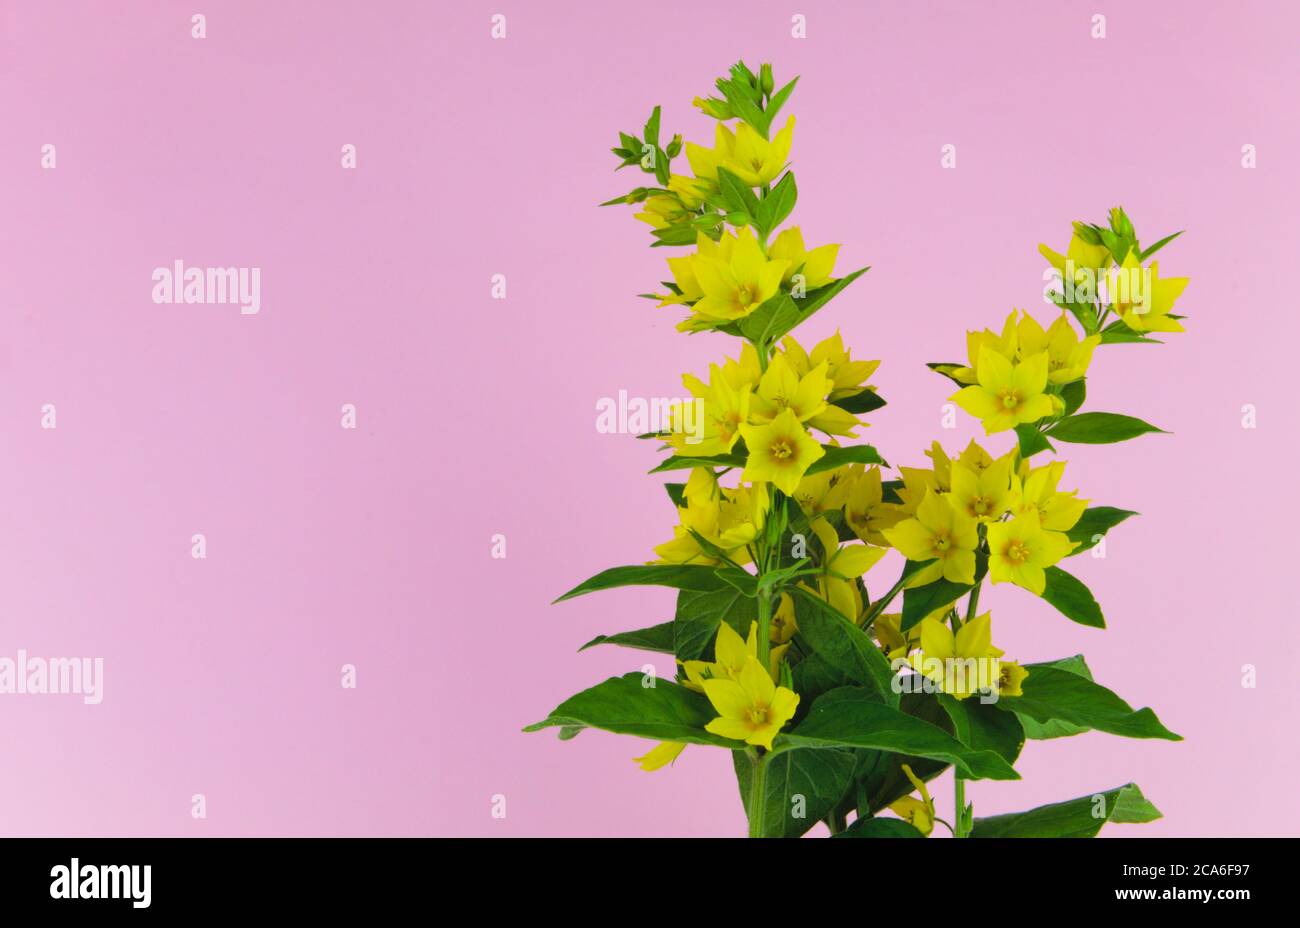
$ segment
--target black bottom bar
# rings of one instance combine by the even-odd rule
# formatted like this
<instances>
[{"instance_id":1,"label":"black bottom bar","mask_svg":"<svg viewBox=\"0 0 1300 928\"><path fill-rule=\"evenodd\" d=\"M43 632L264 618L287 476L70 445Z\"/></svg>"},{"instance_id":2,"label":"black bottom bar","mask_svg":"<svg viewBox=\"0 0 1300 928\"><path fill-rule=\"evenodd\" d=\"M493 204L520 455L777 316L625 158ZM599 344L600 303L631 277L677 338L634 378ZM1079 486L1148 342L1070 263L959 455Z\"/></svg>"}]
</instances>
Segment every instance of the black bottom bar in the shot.
<instances>
[{"instance_id":1,"label":"black bottom bar","mask_svg":"<svg viewBox=\"0 0 1300 928\"><path fill-rule=\"evenodd\" d=\"M447 901L457 898L483 912L510 901L541 913L573 911L588 887L602 897L611 891L647 903L667 892L676 906L748 894L769 913L839 898L837 905L901 911L977 910L1011 905L1007 913L1043 902L1070 911L1141 909L1179 914L1193 908L1225 915L1262 901L1277 906L1289 900L1282 884L1297 849L1292 839L935 840L872 846L863 841L729 842L653 840L353 839L238 839L10 839L0 843L0 895L5 911L138 917L259 912L399 914L420 905L445 911ZM811 876L820 888L810 897Z\"/></svg>"}]
</instances>

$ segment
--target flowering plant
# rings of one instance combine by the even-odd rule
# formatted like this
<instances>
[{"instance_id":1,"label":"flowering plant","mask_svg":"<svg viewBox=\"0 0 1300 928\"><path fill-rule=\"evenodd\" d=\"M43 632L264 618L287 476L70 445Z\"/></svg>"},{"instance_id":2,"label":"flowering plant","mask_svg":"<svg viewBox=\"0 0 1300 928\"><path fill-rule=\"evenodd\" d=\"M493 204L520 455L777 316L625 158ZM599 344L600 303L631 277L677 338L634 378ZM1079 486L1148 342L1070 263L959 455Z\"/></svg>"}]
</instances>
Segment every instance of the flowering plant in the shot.
<instances>
[{"instance_id":1,"label":"flowering plant","mask_svg":"<svg viewBox=\"0 0 1300 928\"><path fill-rule=\"evenodd\" d=\"M690 744L730 751L752 836L798 836L822 820L836 836L927 837L939 822L957 836L1094 836L1105 822L1147 822L1161 815L1133 783L1020 813L975 818L965 793L968 780L1019 778L1014 766L1026 742L1096 730L1126 737L1180 740L1147 708L1137 710L1094 679L1082 656L1022 665L995 646L991 614L978 608L983 582L1015 584L1083 626L1104 627L1103 613L1088 588L1061 563L1103 543L1107 532L1135 513L1090 502L1063 488L1066 464L1054 456L1057 444L1118 442L1161 430L1128 415L1082 410L1093 353L1103 344L1156 342L1152 334L1183 331L1174 308L1187 279L1161 277L1152 257L1178 234L1143 249L1124 209L1111 210L1106 226L1076 221L1065 255L1039 246L1061 279L1047 295L1061 311L1048 325L1014 309L999 329L967 332L967 361L929 365L958 386L951 400L1011 446L994 452L972 442L954 457L935 441L926 467L890 467L872 445L847 443L885 401L869 382L880 362L854 358L838 333L806 349L791 333L869 269L837 275L838 244L808 247L799 226L782 227L797 202L795 178L787 165L796 121L791 117L771 133L796 81L776 89L769 64L754 73L741 61L716 83L720 95L694 101L716 123L713 147L685 144L691 174L674 174L670 163L684 149L679 135L662 145L657 107L639 136L620 133L619 167L638 167L655 180L603 205L635 204L658 245L693 249L667 261L672 278L653 299L683 312L680 330L722 332L742 340L739 354L682 379L703 415L702 428L688 428L693 403L679 402L660 438L668 455L652 472L685 471L686 480L665 485L680 521L651 564L606 569L559 599L625 585L659 585L679 591L672 621L592 641L674 655L676 681L656 679L652 669L607 680L568 699L528 731L555 726L566 740L589 726L659 742L636 760L647 771L666 767ZM955 777L953 822L938 819L927 783L951 766ZM905 559L898 578L870 590L865 578L892 548Z\"/></svg>"}]
</instances>

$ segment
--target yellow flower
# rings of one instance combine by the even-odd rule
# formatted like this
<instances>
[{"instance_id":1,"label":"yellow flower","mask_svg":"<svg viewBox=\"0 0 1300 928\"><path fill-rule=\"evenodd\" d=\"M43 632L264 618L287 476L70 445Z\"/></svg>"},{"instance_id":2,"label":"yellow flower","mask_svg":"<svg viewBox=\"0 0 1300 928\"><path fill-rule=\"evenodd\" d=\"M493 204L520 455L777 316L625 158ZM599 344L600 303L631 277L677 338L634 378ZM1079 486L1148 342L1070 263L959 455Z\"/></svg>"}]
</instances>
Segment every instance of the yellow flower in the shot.
<instances>
[{"instance_id":1,"label":"yellow flower","mask_svg":"<svg viewBox=\"0 0 1300 928\"><path fill-rule=\"evenodd\" d=\"M773 357L761 379L751 403L753 421L757 423L769 422L785 410L790 410L802 423L826 410L826 396L829 391L829 383L826 376L826 365L822 364L800 377L782 353Z\"/></svg>"},{"instance_id":2,"label":"yellow flower","mask_svg":"<svg viewBox=\"0 0 1300 928\"><path fill-rule=\"evenodd\" d=\"M911 562L936 561L932 564L919 570L909 582L909 586L920 586L942 577L956 583L970 584L974 582L975 552L978 541L977 522L964 513L954 508L945 497L929 491L919 506L915 517L884 531L885 538Z\"/></svg>"},{"instance_id":3,"label":"yellow flower","mask_svg":"<svg viewBox=\"0 0 1300 928\"><path fill-rule=\"evenodd\" d=\"M921 622L914 626L906 632L901 631L901 614L882 614L875 619L872 628L883 652L891 660L904 657L920 643Z\"/></svg>"},{"instance_id":4,"label":"yellow flower","mask_svg":"<svg viewBox=\"0 0 1300 928\"><path fill-rule=\"evenodd\" d=\"M994 464L995 460L992 455L980 446L972 439L959 456L958 461L967 468L979 474Z\"/></svg>"},{"instance_id":5,"label":"yellow flower","mask_svg":"<svg viewBox=\"0 0 1300 928\"><path fill-rule=\"evenodd\" d=\"M987 531L989 550L989 576L993 583L1012 582L1040 596L1045 588L1045 568L1052 566L1070 553L1076 545L1064 533L1044 530L1036 514L1020 514L1011 521L991 524Z\"/></svg>"},{"instance_id":6,"label":"yellow flower","mask_svg":"<svg viewBox=\"0 0 1300 928\"><path fill-rule=\"evenodd\" d=\"M749 420L751 393L749 386L733 387L719 366L710 364L710 380L708 386L691 374L683 375L683 383L693 396L702 400L704 412L703 435L701 441L692 441L698 436L685 427L685 421L679 422L675 413L672 431L667 438L667 443L679 452L686 452L693 456L704 456L725 454L731 451L740 437L739 426Z\"/></svg>"},{"instance_id":7,"label":"yellow flower","mask_svg":"<svg viewBox=\"0 0 1300 928\"><path fill-rule=\"evenodd\" d=\"M750 187L757 187L769 184L778 176L786 164L792 144L795 120L792 115L771 142L765 139L747 123L742 122L738 124L730 152L721 158L721 163Z\"/></svg>"},{"instance_id":8,"label":"yellow flower","mask_svg":"<svg viewBox=\"0 0 1300 928\"><path fill-rule=\"evenodd\" d=\"M671 175L668 185L668 189L673 192L687 209L694 210L701 205L702 199L698 181L693 178L686 177L682 175Z\"/></svg>"},{"instance_id":9,"label":"yellow flower","mask_svg":"<svg viewBox=\"0 0 1300 928\"><path fill-rule=\"evenodd\" d=\"M680 682L687 688L704 693L704 682L710 679L738 679L748 660L757 658L758 648L758 622L751 622L747 638L743 639L726 621L721 621L719 625L714 647L714 661L690 660L682 662L685 679ZM784 646L770 650L770 674L773 681L780 679L780 661L788 647Z\"/></svg>"},{"instance_id":10,"label":"yellow flower","mask_svg":"<svg viewBox=\"0 0 1300 928\"><path fill-rule=\"evenodd\" d=\"M1159 279L1158 262L1153 262L1148 269L1143 269L1135 255L1130 250L1121 267L1111 269L1108 274L1107 293L1114 310L1130 329L1139 332L1155 331L1176 333L1185 331L1179 321L1169 316L1176 300L1187 286L1188 278Z\"/></svg>"},{"instance_id":11,"label":"yellow flower","mask_svg":"<svg viewBox=\"0 0 1300 928\"><path fill-rule=\"evenodd\" d=\"M841 335L838 331L816 345L808 354L792 336L786 336L781 342L784 355L798 373L802 376L823 362L827 363L827 376L831 383L830 397L835 399L860 392L864 388L865 382L880 366L881 361L855 361L851 359L850 351L843 346Z\"/></svg>"},{"instance_id":12,"label":"yellow flower","mask_svg":"<svg viewBox=\"0 0 1300 928\"><path fill-rule=\"evenodd\" d=\"M853 476L849 469L844 467L807 476L802 479L792 495L806 515L813 517L842 508L849 495Z\"/></svg>"},{"instance_id":13,"label":"yellow flower","mask_svg":"<svg viewBox=\"0 0 1300 928\"><path fill-rule=\"evenodd\" d=\"M738 360L726 359L723 368L723 375L729 385L738 390L745 387L756 389L761 379L762 371L757 352L753 344L746 342L743 346Z\"/></svg>"},{"instance_id":14,"label":"yellow flower","mask_svg":"<svg viewBox=\"0 0 1300 928\"><path fill-rule=\"evenodd\" d=\"M696 250L693 254L677 257L670 257L666 259L671 274L678 289L678 293L659 294L661 306L683 304L692 304L703 298L705 294L695 274L695 262L703 260L729 261L736 241L733 236L723 235L719 242L715 242L700 231L696 238Z\"/></svg>"},{"instance_id":15,"label":"yellow flower","mask_svg":"<svg viewBox=\"0 0 1300 928\"><path fill-rule=\"evenodd\" d=\"M904 486L897 488L896 493L900 500L898 504L886 504L896 511L899 522L903 518L914 516L919 506L928 492L945 492L939 486L934 471L900 466L898 469Z\"/></svg>"},{"instance_id":16,"label":"yellow flower","mask_svg":"<svg viewBox=\"0 0 1300 928\"><path fill-rule=\"evenodd\" d=\"M1011 458L1008 454L989 467L978 473L958 461L951 466L951 500L955 506L976 521L989 522L998 520L1014 503L1011 468Z\"/></svg>"},{"instance_id":17,"label":"yellow flower","mask_svg":"<svg viewBox=\"0 0 1300 928\"><path fill-rule=\"evenodd\" d=\"M634 215L635 219L649 224L652 228L659 229L672 225L684 222L691 218L691 213L676 197L661 195L648 197L645 202L643 211Z\"/></svg>"},{"instance_id":18,"label":"yellow flower","mask_svg":"<svg viewBox=\"0 0 1300 928\"><path fill-rule=\"evenodd\" d=\"M783 260L768 260L751 230L747 227L739 230L734 239L728 234L724 235L717 251L711 254L700 248L690 261L690 268L703 296L694 302L692 316L678 325L678 329L688 331L711 327L745 317L778 292L782 276L789 262Z\"/></svg>"},{"instance_id":19,"label":"yellow flower","mask_svg":"<svg viewBox=\"0 0 1300 928\"><path fill-rule=\"evenodd\" d=\"M1045 352L1031 356L1014 365L1000 354L983 347L980 351L978 384L965 387L949 398L969 413L982 420L986 433L992 434L1014 428L1018 424L1034 422L1053 413L1055 408L1050 396L1045 393L1048 370L1048 357Z\"/></svg>"},{"instance_id":20,"label":"yellow flower","mask_svg":"<svg viewBox=\"0 0 1300 928\"><path fill-rule=\"evenodd\" d=\"M707 679L703 681L704 693L720 716L705 725L707 731L725 738L729 738L772 750L774 738L795 713L800 697L791 690L774 684L769 673L755 657L748 657L737 679Z\"/></svg>"},{"instance_id":21,"label":"yellow flower","mask_svg":"<svg viewBox=\"0 0 1300 928\"><path fill-rule=\"evenodd\" d=\"M683 494L687 505L678 509L680 522L674 529L674 539L653 549L662 563L715 565L717 558L702 547L696 535L701 537L741 564L749 562L747 546L753 541L764 522L768 500L768 493L763 488L740 487L733 489L718 489L711 471L706 468L694 469ZM713 488L712 493L705 489L711 481Z\"/></svg>"},{"instance_id":22,"label":"yellow flower","mask_svg":"<svg viewBox=\"0 0 1300 928\"><path fill-rule=\"evenodd\" d=\"M862 611L861 595L855 581L885 556L887 549L852 543L840 547L836 531L823 519L817 519L811 526L823 549L822 573L818 578L821 596L834 608L849 620L856 623Z\"/></svg>"},{"instance_id":23,"label":"yellow flower","mask_svg":"<svg viewBox=\"0 0 1300 928\"><path fill-rule=\"evenodd\" d=\"M1063 312L1046 331L1027 313L1018 325L1019 352L1025 358L1045 351L1048 357L1049 380L1056 384L1064 384L1083 378L1088 370L1094 349L1100 343L1101 335L1093 335L1080 340L1068 320Z\"/></svg>"},{"instance_id":24,"label":"yellow flower","mask_svg":"<svg viewBox=\"0 0 1300 928\"><path fill-rule=\"evenodd\" d=\"M1054 461L1038 468L1028 469L1026 460L1027 473L1022 486L1018 478L1016 482L1018 500L1013 512L1020 514L1037 514L1043 528L1051 531L1066 532L1075 526L1086 509L1088 500L1077 498L1077 491L1063 492L1056 490L1065 468L1065 461Z\"/></svg>"},{"instance_id":25,"label":"yellow flower","mask_svg":"<svg viewBox=\"0 0 1300 928\"><path fill-rule=\"evenodd\" d=\"M917 829L923 835L928 837L932 832L935 820L935 810L925 782L915 776L910 765L904 764L900 767L913 785L920 792L922 799L917 799L910 795L899 799L889 805L890 810Z\"/></svg>"},{"instance_id":26,"label":"yellow flower","mask_svg":"<svg viewBox=\"0 0 1300 928\"><path fill-rule=\"evenodd\" d=\"M779 601L772 618L771 627L771 641L780 644L786 644L791 640L798 630L793 599L789 594L783 592L780 596ZM774 680L778 678L774 675Z\"/></svg>"},{"instance_id":27,"label":"yellow flower","mask_svg":"<svg viewBox=\"0 0 1300 928\"><path fill-rule=\"evenodd\" d=\"M933 441L930 449L924 453L931 458L933 465L933 479L935 487L941 492L948 492L951 488L951 460L938 441Z\"/></svg>"},{"instance_id":28,"label":"yellow flower","mask_svg":"<svg viewBox=\"0 0 1300 928\"><path fill-rule=\"evenodd\" d=\"M1023 696L1022 683L1031 673L1013 661L1001 661L999 667L999 675L997 689L1000 696Z\"/></svg>"},{"instance_id":29,"label":"yellow flower","mask_svg":"<svg viewBox=\"0 0 1300 928\"><path fill-rule=\"evenodd\" d=\"M674 762L687 745L679 742L661 742L644 755L633 759L643 770L648 772L657 770Z\"/></svg>"},{"instance_id":30,"label":"yellow flower","mask_svg":"<svg viewBox=\"0 0 1300 928\"><path fill-rule=\"evenodd\" d=\"M688 141L685 145L685 152L695 178L694 190L702 196L717 190L717 169L722 162L731 155L735 145L735 135L721 122L715 127L715 143L712 150Z\"/></svg>"},{"instance_id":31,"label":"yellow flower","mask_svg":"<svg viewBox=\"0 0 1300 928\"><path fill-rule=\"evenodd\" d=\"M741 432L748 450L748 458L741 480L752 482L770 482L787 495L792 495L809 467L824 455L825 451L806 431L793 411L787 408L768 423L760 425L741 425Z\"/></svg>"},{"instance_id":32,"label":"yellow flower","mask_svg":"<svg viewBox=\"0 0 1300 928\"><path fill-rule=\"evenodd\" d=\"M882 530L897 524L901 517L896 508L882 502L883 487L880 468L875 466L865 471L862 465L853 465L849 468L850 476L843 483L849 488L843 507L845 522L862 541L876 545L888 545Z\"/></svg>"},{"instance_id":33,"label":"yellow flower","mask_svg":"<svg viewBox=\"0 0 1300 928\"><path fill-rule=\"evenodd\" d=\"M1063 281L1069 277L1077 284L1088 282L1095 294L1099 271L1109 263L1111 256L1103 244L1092 245L1085 241L1076 233L1071 236L1066 255L1061 255L1044 244L1038 246L1039 252L1061 273Z\"/></svg>"},{"instance_id":34,"label":"yellow flower","mask_svg":"<svg viewBox=\"0 0 1300 928\"><path fill-rule=\"evenodd\" d=\"M783 276L783 283L790 284L796 272L802 275L805 288L809 290L818 288L830 282L839 248L839 244L828 244L806 251L800 227L791 227L778 234L769 248L769 257L776 259L785 259L790 263Z\"/></svg>"},{"instance_id":35,"label":"yellow flower","mask_svg":"<svg viewBox=\"0 0 1300 928\"><path fill-rule=\"evenodd\" d=\"M943 691L959 699L964 699L981 690L994 688L998 684L1000 664L997 660L1004 652L991 644L991 615L987 613L962 625L955 635L946 624L933 618L927 618L920 623L920 652L909 659L914 669L940 685Z\"/></svg>"},{"instance_id":36,"label":"yellow flower","mask_svg":"<svg viewBox=\"0 0 1300 928\"><path fill-rule=\"evenodd\" d=\"M1020 311L1013 309L1004 323L1003 329L1000 335L988 329L967 332L967 350L969 367L957 367L952 372L952 377L965 384L977 384L981 350L986 348L1010 362L1014 361L1017 355L1018 343L1017 318Z\"/></svg>"}]
</instances>

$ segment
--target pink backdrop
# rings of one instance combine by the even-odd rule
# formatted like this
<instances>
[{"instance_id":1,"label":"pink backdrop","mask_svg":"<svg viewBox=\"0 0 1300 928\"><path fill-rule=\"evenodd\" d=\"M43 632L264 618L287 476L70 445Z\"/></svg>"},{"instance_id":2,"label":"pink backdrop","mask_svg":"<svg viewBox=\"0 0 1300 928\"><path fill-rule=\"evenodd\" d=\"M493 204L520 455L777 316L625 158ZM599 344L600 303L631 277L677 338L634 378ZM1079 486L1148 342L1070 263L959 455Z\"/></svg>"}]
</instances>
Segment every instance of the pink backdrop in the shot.
<instances>
[{"instance_id":1,"label":"pink backdrop","mask_svg":"<svg viewBox=\"0 0 1300 928\"><path fill-rule=\"evenodd\" d=\"M841 241L842 266L875 266L803 333L812 341L840 328L856 354L885 361L874 381L889 401L867 436L894 462L917 463L933 437L957 450L977 427L939 428L948 385L923 363L961 358L964 328L998 324L1013 305L1041 309L1039 241L1064 246L1070 222L1124 203L1145 239L1189 229L1161 258L1166 274L1188 274L1188 336L1101 351L1089 376L1090 408L1138 414L1174 432L1115 446L1068 448L1070 484L1095 501L1143 512L1111 535L1107 558L1071 562L1107 610L1107 632L1078 627L1016 588L986 590L1001 645L1026 662L1086 652L1098 679L1187 736L1180 745L1091 735L1027 747L1022 782L971 787L978 815L1023 808L1136 780L1167 817L1111 835L1295 834L1300 818L1296 797L1295 432L1296 312L1283 292L1299 251L1296 7L1285 3L769 3L608 3L10 2L0 5L0 247L0 433L0 653L104 657L104 703L54 696L1 696L0 832L9 834L310 835L727 835L744 827L728 757L694 747L672 769L645 775L629 761L647 743L590 731L570 743L519 731L576 690L644 663L637 651L575 649L594 635L667 620L672 592L622 590L550 607L552 597L602 567L645 560L674 523L647 443L594 429L598 397L677 395L680 377L734 349L729 338L674 333L675 314L634 297L665 277L662 257L626 210L594 207L637 181L611 172L610 144L662 102L665 129L706 141L713 124L688 106L737 56L803 77L793 101L799 221L810 242ZM150 272L174 261L262 268L262 310L152 303ZM341 404L357 404L359 428L340 428ZM940 146L957 145L957 169L940 169ZM208 559L191 558L191 534L207 535ZM490 277L506 274L508 298L490 299ZM1107 14L1107 38L1090 38L1090 16ZM190 37L191 13L207 15L207 38ZM495 12L507 15L507 39L489 37ZM57 406L57 430L41 429L42 405ZM357 689L340 687L342 664L357 666ZM357 169L340 167L342 145L357 145ZM789 36L795 12L807 16L807 39ZM489 556L493 534L507 535L507 558ZM207 820L190 817L193 794L206 795ZM1241 168L1242 145L1257 146L1258 168ZM57 168L41 169L42 145L56 145ZM1241 687L1242 665L1256 665L1258 688ZM1246 403L1257 406L1258 428L1241 428Z\"/></svg>"}]
</instances>

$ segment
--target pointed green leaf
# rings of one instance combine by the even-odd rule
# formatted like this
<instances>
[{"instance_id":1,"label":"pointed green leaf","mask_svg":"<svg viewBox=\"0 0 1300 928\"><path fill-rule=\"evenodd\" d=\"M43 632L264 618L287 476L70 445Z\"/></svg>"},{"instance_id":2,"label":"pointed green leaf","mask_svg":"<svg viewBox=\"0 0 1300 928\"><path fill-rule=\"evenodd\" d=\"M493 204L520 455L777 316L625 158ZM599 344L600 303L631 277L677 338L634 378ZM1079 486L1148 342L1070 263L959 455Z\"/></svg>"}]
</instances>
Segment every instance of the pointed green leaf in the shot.
<instances>
[{"instance_id":1,"label":"pointed green leaf","mask_svg":"<svg viewBox=\"0 0 1300 928\"><path fill-rule=\"evenodd\" d=\"M527 733L550 727L566 729L598 728L607 731L657 740L719 746L734 749L742 746L738 742L711 734L704 727L718 715L706 697L665 679L655 679L653 686L646 685L646 674L630 673L620 677L613 677L564 701L547 718L524 729Z\"/></svg>"},{"instance_id":2,"label":"pointed green leaf","mask_svg":"<svg viewBox=\"0 0 1300 928\"><path fill-rule=\"evenodd\" d=\"M643 650L672 654L674 653L674 626L672 622L666 622L644 629L607 635L600 635L583 645L578 651L582 651L600 644L609 644Z\"/></svg>"},{"instance_id":3,"label":"pointed green leaf","mask_svg":"<svg viewBox=\"0 0 1300 928\"><path fill-rule=\"evenodd\" d=\"M1100 608L1088 587L1075 577L1061 568L1053 566L1045 569L1046 582L1041 597L1052 605L1066 617L1080 624L1091 627L1105 628L1105 621Z\"/></svg>"},{"instance_id":4,"label":"pointed green leaf","mask_svg":"<svg viewBox=\"0 0 1300 928\"><path fill-rule=\"evenodd\" d=\"M1052 837L1094 837L1106 822L1127 823L1145 823L1161 818L1161 813L1143 795L1136 784L1129 784L1099 793L1020 812L975 819L971 838Z\"/></svg>"},{"instance_id":5,"label":"pointed green leaf","mask_svg":"<svg viewBox=\"0 0 1300 928\"><path fill-rule=\"evenodd\" d=\"M1070 540L1079 543L1070 556L1079 554L1091 548L1112 528L1138 513L1113 507L1102 506L1087 508L1078 522L1067 533Z\"/></svg>"},{"instance_id":6,"label":"pointed green leaf","mask_svg":"<svg viewBox=\"0 0 1300 928\"><path fill-rule=\"evenodd\" d=\"M1041 723L1059 720L1075 725L1125 737L1182 740L1180 736L1167 729L1149 707L1135 710L1117 694L1078 673L1048 664L1029 664L1024 667L1030 672L1023 683L1021 696L1003 695L994 705L1003 711L1013 712Z\"/></svg>"},{"instance_id":7,"label":"pointed green leaf","mask_svg":"<svg viewBox=\"0 0 1300 928\"><path fill-rule=\"evenodd\" d=\"M718 582L713 567L696 565L633 565L607 569L580 584L556 599L556 603L592 592L616 587L634 585L655 585L683 589L707 590L716 589Z\"/></svg>"},{"instance_id":8,"label":"pointed green leaf","mask_svg":"<svg viewBox=\"0 0 1300 928\"><path fill-rule=\"evenodd\" d=\"M809 467L806 474L811 475L835 469L842 466L855 463L888 465L872 445L858 445L842 447L823 444L824 455Z\"/></svg>"},{"instance_id":9,"label":"pointed green leaf","mask_svg":"<svg viewBox=\"0 0 1300 928\"><path fill-rule=\"evenodd\" d=\"M1131 439L1147 433L1165 433L1162 429L1131 416L1104 412L1086 412L1060 419L1047 430L1046 434L1052 439L1072 443L1099 444L1115 443Z\"/></svg>"},{"instance_id":10,"label":"pointed green leaf","mask_svg":"<svg viewBox=\"0 0 1300 928\"><path fill-rule=\"evenodd\" d=\"M874 689L881 701L893 707L899 706L900 696L893 686L894 674L889 660L866 633L823 600L806 590L797 587L790 590L796 604L796 620L800 636L812 649L817 656L843 675L848 682Z\"/></svg>"},{"instance_id":11,"label":"pointed green leaf","mask_svg":"<svg viewBox=\"0 0 1300 928\"><path fill-rule=\"evenodd\" d=\"M871 691L860 687L843 687L824 694L816 700L805 718L792 730L778 737L777 745L789 748L869 748L938 759L951 763L967 778L1018 779L1018 774L996 752L969 748L940 728L878 701Z\"/></svg>"}]
</instances>

